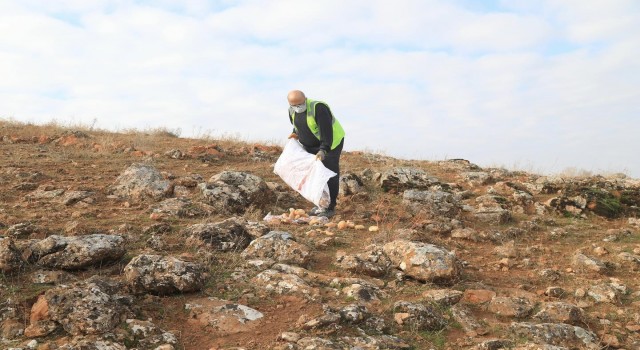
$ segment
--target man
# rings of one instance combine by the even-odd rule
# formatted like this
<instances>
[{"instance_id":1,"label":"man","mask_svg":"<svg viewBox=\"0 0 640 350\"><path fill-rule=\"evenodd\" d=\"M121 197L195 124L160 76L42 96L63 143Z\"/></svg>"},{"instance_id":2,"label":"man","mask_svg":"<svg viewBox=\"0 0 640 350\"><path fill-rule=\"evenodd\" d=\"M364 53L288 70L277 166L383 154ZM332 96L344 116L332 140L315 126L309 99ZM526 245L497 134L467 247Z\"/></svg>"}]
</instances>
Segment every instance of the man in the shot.
<instances>
[{"instance_id":1,"label":"man","mask_svg":"<svg viewBox=\"0 0 640 350\"><path fill-rule=\"evenodd\" d=\"M298 90L293 90L288 93L289 113L289 118L294 128L289 137L297 139L308 153L315 154L317 160L321 160L325 167L338 174L327 181L330 194L330 205L326 208L314 207L308 214L316 216L323 216L329 218L335 215L336 200L339 190L339 159L343 147L345 132L340 124L333 115L328 105L324 102L307 99L303 92Z\"/></svg>"}]
</instances>

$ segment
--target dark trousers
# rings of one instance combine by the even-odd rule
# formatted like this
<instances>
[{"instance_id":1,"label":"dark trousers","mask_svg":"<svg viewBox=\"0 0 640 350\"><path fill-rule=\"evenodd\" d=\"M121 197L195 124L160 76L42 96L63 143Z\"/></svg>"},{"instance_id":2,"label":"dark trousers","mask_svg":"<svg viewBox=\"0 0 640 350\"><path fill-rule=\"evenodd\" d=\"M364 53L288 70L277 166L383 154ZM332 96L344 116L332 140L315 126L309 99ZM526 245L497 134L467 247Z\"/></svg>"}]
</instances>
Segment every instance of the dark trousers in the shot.
<instances>
[{"instance_id":1,"label":"dark trousers","mask_svg":"<svg viewBox=\"0 0 640 350\"><path fill-rule=\"evenodd\" d=\"M325 167L334 172L338 174L331 178L327 182L330 194L330 204L328 208L332 210L336 207L336 201L339 191L339 185L340 171L339 162L341 153L343 148L344 138L339 145L334 149L328 152L325 158L322 162ZM305 150L310 153L315 154L317 153L319 149L309 149L305 147Z\"/></svg>"}]
</instances>

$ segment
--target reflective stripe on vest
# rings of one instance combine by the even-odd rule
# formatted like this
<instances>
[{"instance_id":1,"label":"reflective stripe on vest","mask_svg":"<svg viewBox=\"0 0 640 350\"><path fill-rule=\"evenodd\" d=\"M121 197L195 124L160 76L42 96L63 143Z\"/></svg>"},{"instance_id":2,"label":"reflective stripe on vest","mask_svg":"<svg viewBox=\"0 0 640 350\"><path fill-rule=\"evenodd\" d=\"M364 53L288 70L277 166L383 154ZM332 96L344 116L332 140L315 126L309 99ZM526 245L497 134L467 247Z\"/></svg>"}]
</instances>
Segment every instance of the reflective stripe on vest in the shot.
<instances>
[{"instance_id":1,"label":"reflective stripe on vest","mask_svg":"<svg viewBox=\"0 0 640 350\"><path fill-rule=\"evenodd\" d=\"M329 105L321 101L317 101L309 99L306 100L307 123L308 127L318 140L321 140L320 130L316 122L315 117L315 109L317 104L320 103L324 104L330 110ZM344 130L341 125L331 112L332 117L332 121L333 137L331 148L332 150L336 148L341 142L345 135ZM290 116L295 129L295 121L294 123L295 111Z\"/></svg>"}]
</instances>

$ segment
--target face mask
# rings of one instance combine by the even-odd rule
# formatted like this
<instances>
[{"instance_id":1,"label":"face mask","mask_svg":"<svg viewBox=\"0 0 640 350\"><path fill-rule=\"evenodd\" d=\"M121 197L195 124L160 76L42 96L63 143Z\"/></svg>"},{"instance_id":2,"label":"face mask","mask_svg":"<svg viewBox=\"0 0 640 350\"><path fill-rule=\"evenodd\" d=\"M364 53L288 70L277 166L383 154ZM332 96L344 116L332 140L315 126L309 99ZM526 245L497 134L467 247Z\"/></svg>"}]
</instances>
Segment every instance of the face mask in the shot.
<instances>
[{"instance_id":1,"label":"face mask","mask_svg":"<svg viewBox=\"0 0 640 350\"><path fill-rule=\"evenodd\" d=\"M304 104L295 105L291 105L290 108L293 111L297 113L301 113L305 111L306 111L306 103L302 103Z\"/></svg>"}]
</instances>

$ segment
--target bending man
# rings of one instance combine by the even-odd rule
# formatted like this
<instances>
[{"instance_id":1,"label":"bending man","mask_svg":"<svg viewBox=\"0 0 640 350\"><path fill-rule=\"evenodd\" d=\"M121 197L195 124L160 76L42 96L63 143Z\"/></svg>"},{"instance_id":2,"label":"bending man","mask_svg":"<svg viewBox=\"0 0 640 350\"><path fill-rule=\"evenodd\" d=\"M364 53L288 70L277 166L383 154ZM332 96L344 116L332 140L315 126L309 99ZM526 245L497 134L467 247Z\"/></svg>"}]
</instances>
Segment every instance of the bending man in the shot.
<instances>
[{"instance_id":1,"label":"bending man","mask_svg":"<svg viewBox=\"0 0 640 350\"><path fill-rule=\"evenodd\" d=\"M340 175L339 160L343 146L345 133L341 125L333 115L329 107L326 103L309 99L300 90L291 90L287 97L289 105L289 118L294 128L289 138L296 138L307 152L316 155L316 159L321 160L325 167L338 174L327 181L330 194L330 205L326 208L315 207L308 213L311 215L331 217L335 214L336 201L339 190L339 179Z\"/></svg>"}]
</instances>

